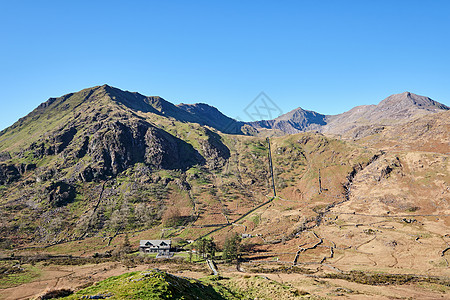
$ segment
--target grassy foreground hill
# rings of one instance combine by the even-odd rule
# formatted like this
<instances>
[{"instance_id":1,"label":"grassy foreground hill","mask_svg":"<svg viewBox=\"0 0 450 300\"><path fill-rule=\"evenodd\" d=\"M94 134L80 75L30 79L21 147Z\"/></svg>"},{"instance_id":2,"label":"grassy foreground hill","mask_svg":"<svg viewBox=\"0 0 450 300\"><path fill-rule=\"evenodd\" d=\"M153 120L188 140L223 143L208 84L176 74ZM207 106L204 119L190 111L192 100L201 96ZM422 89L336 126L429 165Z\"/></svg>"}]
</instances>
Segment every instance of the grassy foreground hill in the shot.
<instances>
[{"instance_id":1,"label":"grassy foreground hill","mask_svg":"<svg viewBox=\"0 0 450 300\"><path fill-rule=\"evenodd\" d=\"M247 276L243 277L229 278L218 276L209 276L198 279L194 279L172 275L157 269L143 271L126 273L119 276L114 276L99 282L92 286L80 290L74 293L68 289L51 290L39 296L44 299L50 299L55 298L68 299L152 299L156 300L163 299L207 299L216 300L259 299L272 299L276 298L287 299L320 299L310 295L291 286L280 284L263 276Z\"/></svg>"},{"instance_id":2,"label":"grassy foreground hill","mask_svg":"<svg viewBox=\"0 0 450 300\"><path fill-rule=\"evenodd\" d=\"M201 281L178 277L156 270L152 270L145 272L137 272L127 273L116 277L112 277L98 283L91 287L79 291L75 294L65 299L78 299L84 296L95 296L113 299L199 299L210 299L215 300L226 299L211 286L203 283Z\"/></svg>"}]
</instances>

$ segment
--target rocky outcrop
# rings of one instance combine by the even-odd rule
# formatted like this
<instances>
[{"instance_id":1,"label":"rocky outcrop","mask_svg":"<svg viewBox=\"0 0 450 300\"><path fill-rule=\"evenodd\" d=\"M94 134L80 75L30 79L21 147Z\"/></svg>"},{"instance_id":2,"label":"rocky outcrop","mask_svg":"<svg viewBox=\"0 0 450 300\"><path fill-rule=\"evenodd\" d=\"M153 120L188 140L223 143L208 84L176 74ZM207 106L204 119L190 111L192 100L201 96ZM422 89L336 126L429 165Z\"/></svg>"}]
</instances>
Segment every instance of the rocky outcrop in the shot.
<instances>
[{"instance_id":1,"label":"rocky outcrop","mask_svg":"<svg viewBox=\"0 0 450 300\"><path fill-rule=\"evenodd\" d=\"M204 140L200 140L201 150L208 166L211 170L216 170L224 166L226 162L230 156L230 152L228 148L224 145L219 135L205 128L205 133L208 139Z\"/></svg>"},{"instance_id":2,"label":"rocky outcrop","mask_svg":"<svg viewBox=\"0 0 450 300\"><path fill-rule=\"evenodd\" d=\"M186 169L197 163L202 163L204 160L196 150L191 145L144 121L138 120L125 122L121 121L113 121L101 124L100 126L95 126L95 132L91 137L84 136L80 148L75 150L76 156L80 158L87 156L93 161L81 170L80 175L84 181L90 181L99 178L103 178L116 175L137 163L143 163L156 169Z\"/></svg>"},{"instance_id":3,"label":"rocky outcrop","mask_svg":"<svg viewBox=\"0 0 450 300\"><path fill-rule=\"evenodd\" d=\"M52 155L60 153L67 148L67 147L71 142L78 130L74 127L60 131L58 130L51 135L45 139L41 140L42 141L32 143L28 149L31 150L36 158L40 158L47 155Z\"/></svg>"},{"instance_id":4,"label":"rocky outcrop","mask_svg":"<svg viewBox=\"0 0 450 300\"><path fill-rule=\"evenodd\" d=\"M9 152L0 152L0 162L6 161L11 159L11 156Z\"/></svg>"},{"instance_id":5,"label":"rocky outcrop","mask_svg":"<svg viewBox=\"0 0 450 300\"><path fill-rule=\"evenodd\" d=\"M385 128L385 126L375 125L362 125L364 126L355 127L355 129L353 130L349 130L350 136L354 139L359 139L382 132Z\"/></svg>"},{"instance_id":6,"label":"rocky outcrop","mask_svg":"<svg viewBox=\"0 0 450 300\"><path fill-rule=\"evenodd\" d=\"M1 164L0 167L0 185L2 185L7 184L19 179L21 176L19 171L16 166L12 165Z\"/></svg>"},{"instance_id":7,"label":"rocky outcrop","mask_svg":"<svg viewBox=\"0 0 450 300\"><path fill-rule=\"evenodd\" d=\"M145 139L146 146L145 159L145 163L157 169L178 169L185 170L196 164L204 164L205 160L195 148L190 144L160 129L153 127L148 130Z\"/></svg>"},{"instance_id":8,"label":"rocky outcrop","mask_svg":"<svg viewBox=\"0 0 450 300\"><path fill-rule=\"evenodd\" d=\"M200 139L195 143L197 150L181 136L175 136L149 122L151 118L147 119L137 116L137 112L149 113L177 121L202 123L199 117L159 97L149 97L104 85L84 90L57 98L52 98L38 107L34 111L3 133L7 135L4 140L12 139L23 129L32 134L27 128L33 124L32 128L57 128L52 131L32 133L38 138L11 155L27 161L37 162L48 156L54 156L52 168L42 167L35 173L36 181L43 182L50 180L58 180L57 176L66 176L71 183L78 180L86 181L103 180L116 175L141 162L152 169L169 169L185 170L197 164L206 165L215 170L224 165L230 154L228 149L222 142L220 136L205 128L199 127L191 130L202 131L202 138L206 135L207 139ZM3 165L1 172L0 182L8 183L18 179L24 171L16 166ZM2 152L0 159L5 162L12 159L9 152Z\"/></svg>"},{"instance_id":9,"label":"rocky outcrop","mask_svg":"<svg viewBox=\"0 0 450 300\"><path fill-rule=\"evenodd\" d=\"M75 199L76 193L76 188L71 185L64 182L53 182L46 188L48 196L48 200L51 206L55 207L59 207L64 206L71 202Z\"/></svg>"},{"instance_id":10,"label":"rocky outcrop","mask_svg":"<svg viewBox=\"0 0 450 300\"><path fill-rule=\"evenodd\" d=\"M70 129L65 130L60 133L56 134L52 139L55 149L55 153L61 153L70 143L73 139L76 133L77 133L77 129L74 127L68 128Z\"/></svg>"},{"instance_id":11,"label":"rocky outcrop","mask_svg":"<svg viewBox=\"0 0 450 300\"><path fill-rule=\"evenodd\" d=\"M13 182L19 180L24 173L28 171L36 169L36 165L31 163L32 164L26 164L22 163L17 165L9 164L0 164L0 185L8 184Z\"/></svg>"}]
</instances>

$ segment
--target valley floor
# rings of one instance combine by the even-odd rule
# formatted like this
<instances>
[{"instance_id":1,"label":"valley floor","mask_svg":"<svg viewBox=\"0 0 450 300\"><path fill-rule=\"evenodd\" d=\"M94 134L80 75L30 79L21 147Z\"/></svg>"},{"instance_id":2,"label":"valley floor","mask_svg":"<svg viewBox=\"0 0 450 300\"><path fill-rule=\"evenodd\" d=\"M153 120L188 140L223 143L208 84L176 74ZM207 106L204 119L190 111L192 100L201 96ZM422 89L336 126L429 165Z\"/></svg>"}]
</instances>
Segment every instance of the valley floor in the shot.
<instances>
[{"instance_id":1,"label":"valley floor","mask_svg":"<svg viewBox=\"0 0 450 300\"><path fill-rule=\"evenodd\" d=\"M425 277L421 278L416 277L408 282L402 282L403 277L378 278L379 282L375 284L361 284L361 278L331 278L325 271L311 274L303 268L286 269L282 270L281 264L260 264L259 267L262 272L258 272L243 264L241 270L244 272L238 272L235 265L225 264L218 264L221 279L212 282L234 291L238 291L249 299L297 299L301 298L312 299L448 299L450 292L449 281L436 281L432 278ZM209 278L211 273L204 262L192 263L160 261L154 260L153 262L142 264L134 264L126 261L106 262L96 264L74 265L67 265L53 264L44 261L36 263L31 269L36 275L28 279L28 282L21 284L1 280L5 287L7 283L12 287L0 289L0 299L4 300L15 299L32 299L50 290L67 289L78 290L110 277L134 271L142 271L156 268L177 276L200 279ZM28 269L32 266L26 264L21 266ZM210 279L206 279L205 283L211 283Z\"/></svg>"}]
</instances>

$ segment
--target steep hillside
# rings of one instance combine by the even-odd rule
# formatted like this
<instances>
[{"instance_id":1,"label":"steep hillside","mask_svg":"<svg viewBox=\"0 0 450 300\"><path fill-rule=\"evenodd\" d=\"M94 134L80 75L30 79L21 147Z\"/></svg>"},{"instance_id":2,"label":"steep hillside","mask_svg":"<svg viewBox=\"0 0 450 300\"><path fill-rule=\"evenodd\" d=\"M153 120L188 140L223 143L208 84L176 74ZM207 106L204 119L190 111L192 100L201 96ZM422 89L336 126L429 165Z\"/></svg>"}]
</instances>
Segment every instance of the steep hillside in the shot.
<instances>
[{"instance_id":1,"label":"steep hillside","mask_svg":"<svg viewBox=\"0 0 450 300\"><path fill-rule=\"evenodd\" d=\"M162 229L167 234L187 239L194 239L216 229L218 238L223 240L233 222L240 222L249 234L260 234L266 240L277 241L291 239L303 228L320 225L323 209L348 199L348 188L356 173L380 156L379 147L386 151L386 138L392 135L391 140L402 141L393 128L383 132L365 141L363 147L312 133L279 137L272 140L273 158L276 188L281 200L268 198L271 192L271 182L268 170L268 144L263 138L238 135L225 135L185 120L192 114L193 120L209 113L220 114L216 109L202 105L177 107L160 98L126 92L104 85L50 100L0 134L0 178L1 190L0 217L3 235L0 241L4 247L27 244L59 243L103 235L113 236L121 232L148 229L151 236L158 237ZM439 129L441 133L424 137L424 146L430 139L440 137L442 152L448 137L445 128L430 116L405 125L401 132L419 133L416 126ZM294 113L280 117L279 121L295 119L298 126L305 125L306 116L325 120L322 116L298 110ZM244 217L256 207L274 200L272 209L257 214L259 221L255 223ZM414 103L431 110L444 107L419 97ZM379 106L392 106L393 101L413 101L410 94L390 98ZM215 120L220 127L229 119L225 117ZM432 114L445 120L447 113ZM165 229L179 226L179 230L173 232ZM300 211L302 215L293 214L292 209ZM276 210L288 208L285 213ZM279 216L273 220L271 213ZM413 138L411 144L418 140Z\"/></svg>"},{"instance_id":2,"label":"steep hillside","mask_svg":"<svg viewBox=\"0 0 450 300\"><path fill-rule=\"evenodd\" d=\"M117 90L105 86L85 90L47 101L27 116L2 132L0 136L4 171L2 176L7 182L32 168L52 169L60 174L51 176L73 181L79 177L86 181L118 174L138 162L146 163L156 168L183 169L205 160L191 145L153 125L150 120L145 120L137 116L136 113L121 105L126 102L132 106L139 106L152 114L157 111L138 97L132 103L127 97L131 94L125 92L123 98L119 98ZM8 176L8 170L14 175Z\"/></svg>"},{"instance_id":3,"label":"steep hillside","mask_svg":"<svg viewBox=\"0 0 450 300\"><path fill-rule=\"evenodd\" d=\"M229 150L223 143L219 135L197 124L181 122L158 111L158 105L152 110L149 100L136 94L118 91L107 86L100 86L47 101L27 116L1 133L0 179L2 199L0 204L4 209L0 210L1 229L3 233L0 242L9 245L29 240L39 243L84 237L94 230L122 230L122 219L112 213L122 206L126 209L139 207L141 218L137 223L130 220L130 226L152 226L153 219L160 220L166 206L164 201L169 190L167 186L175 177L182 177L185 171L194 167L203 168L209 172L220 169L229 157ZM122 194L130 188L135 194L131 199ZM140 182L128 187L130 178L139 178ZM180 179L177 183L186 192L185 180ZM118 177L123 178L127 183L117 182ZM106 202L108 208L104 211L102 200ZM171 106L160 100L161 105ZM128 107L139 107L139 111ZM114 217L121 219L114 223ZM134 170L129 173L122 173L128 170ZM148 197L155 201L147 201Z\"/></svg>"}]
</instances>

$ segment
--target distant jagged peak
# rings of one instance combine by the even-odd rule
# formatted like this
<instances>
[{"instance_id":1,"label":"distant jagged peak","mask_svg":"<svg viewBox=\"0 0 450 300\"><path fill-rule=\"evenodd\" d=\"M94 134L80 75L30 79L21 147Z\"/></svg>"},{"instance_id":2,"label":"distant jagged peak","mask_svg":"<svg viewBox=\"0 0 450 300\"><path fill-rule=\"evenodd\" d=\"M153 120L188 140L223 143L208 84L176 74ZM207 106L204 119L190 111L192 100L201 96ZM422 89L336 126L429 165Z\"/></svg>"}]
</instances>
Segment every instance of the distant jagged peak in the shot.
<instances>
[{"instance_id":1,"label":"distant jagged peak","mask_svg":"<svg viewBox=\"0 0 450 300\"><path fill-rule=\"evenodd\" d=\"M303 108L299 107L297 108L292 110L286 113L279 116L280 117L275 118L275 120L287 120L291 119L295 116L301 115L306 111Z\"/></svg>"},{"instance_id":2,"label":"distant jagged peak","mask_svg":"<svg viewBox=\"0 0 450 300\"><path fill-rule=\"evenodd\" d=\"M407 91L399 94L394 94L388 97L382 101L376 106L379 108L409 108L430 109L434 109L449 110L449 107L436 101L435 101L428 97L419 95Z\"/></svg>"},{"instance_id":3,"label":"distant jagged peak","mask_svg":"<svg viewBox=\"0 0 450 300\"><path fill-rule=\"evenodd\" d=\"M308 118L313 117L321 116L325 116L321 114L314 111L306 110L300 107L290 111L289 112L282 115L275 119L279 121L284 120L292 120L296 121L300 119Z\"/></svg>"},{"instance_id":4,"label":"distant jagged peak","mask_svg":"<svg viewBox=\"0 0 450 300\"><path fill-rule=\"evenodd\" d=\"M250 123L254 128L277 129L284 133L291 134L309 130L317 130L321 126L326 125L326 116L316 112L307 110L299 107L282 115L275 119L271 120L265 120L252 122Z\"/></svg>"}]
</instances>

